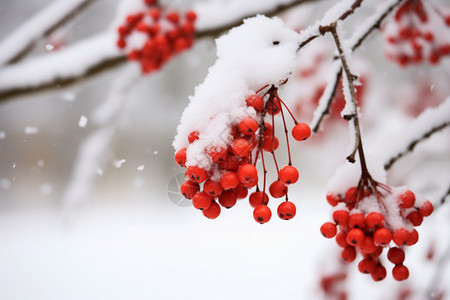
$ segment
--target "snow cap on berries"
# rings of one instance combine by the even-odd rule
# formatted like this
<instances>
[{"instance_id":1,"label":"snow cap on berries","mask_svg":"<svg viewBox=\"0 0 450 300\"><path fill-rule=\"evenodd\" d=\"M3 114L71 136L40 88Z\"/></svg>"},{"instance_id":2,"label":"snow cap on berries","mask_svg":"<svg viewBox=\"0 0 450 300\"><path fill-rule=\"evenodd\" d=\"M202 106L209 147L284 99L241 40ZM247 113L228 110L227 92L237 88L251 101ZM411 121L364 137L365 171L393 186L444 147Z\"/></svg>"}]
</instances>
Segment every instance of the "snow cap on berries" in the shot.
<instances>
[{"instance_id":1,"label":"snow cap on berries","mask_svg":"<svg viewBox=\"0 0 450 300\"><path fill-rule=\"evenodd\" d=\"M233 29L227 34L216 40L218 57L216 62L210 69L205 81L196 87L194 96L190 96L190 103L183 113L173 145L176 151L187 146L187 155L186 166L198 166L210 171L213 163L207 152L215 148L221 147L227 149L232 139L229 126L238 124L244 117L256 118L256 112L253 108L246 105L246 98L265 85L270 84L278 85L292 73L295 63L298 35L295 31L284 26L281 19L258 16L244 20L244 24ZM199 139L190 144L186 137L193 131L199 131Z\"/></svg>"}]
</instances>

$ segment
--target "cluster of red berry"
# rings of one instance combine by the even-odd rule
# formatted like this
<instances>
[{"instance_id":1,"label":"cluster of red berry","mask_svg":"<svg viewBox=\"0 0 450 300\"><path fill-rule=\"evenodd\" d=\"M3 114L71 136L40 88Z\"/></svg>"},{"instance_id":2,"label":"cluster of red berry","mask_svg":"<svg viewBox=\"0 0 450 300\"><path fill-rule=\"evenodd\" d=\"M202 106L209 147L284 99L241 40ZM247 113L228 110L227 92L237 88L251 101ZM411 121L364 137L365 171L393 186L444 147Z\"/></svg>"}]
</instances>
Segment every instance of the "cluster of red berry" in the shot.
<instances>
[{"instance_id":1,"label":"cluster of red berry","mask_svg":"<svg viewBox=\"0 0 450 300\"><path fill-rule=\"evenodd\" d=\"M192 10L185 13L184 17L177 12L173 11L168 12L163 8L157 5L157 0L145 0L146 11L130 14L126 18L125 23L118 27L118 35L117 46L121 49L126 49L128 52L127 59L133 61L139 61L141 65L141 69L143 73L147 74L157 70L174 56L191 47L194 41L195 29L194 23L196 19L196 14Z\"/></svg>"},{"instance_id":2,"label":"cluster of red berry","mask_svg":"<svg viewBox=\"0 0 450 300\"><path fill-rule=\"evenodd\" d=\"M210 171L195 165L186 165L187 156L186 152L189 148L200 136L202 132L192 131L187 138L190 146L180 149L175 155L175 160L178 165L187 168L186 180L179 189L186 199L191 199L194 207L201 210L207 218L213 219L219 216L221 210L220 206L227 208L233 207L239 199L243 199L247 197L249 189L256 187L256 191L250 194L249 199L250 204L254 209L254 219L261 224L268 222L272 214L268 205L269 197L266 191L266 170L264 158L264 151L272 154L277 170L278 179L269 186L269 193L274 198L287 198L278 207L278 215L281 219L288 220L293 218L297 212L294 203L287 200L288 185L298 182L299 174L298 170L292 166L289 147L288 132L284 116L283 105L295 120L295 125L292 129L292 135L298 142L306 139L312 134L308 124L297 122L283 101L279 98L276 87L267 86L246 99L247 107L255 109L257 119L247 116L238 120L230 125L230 140L227 148L221 147L213 147L205 150L214 163ZM274 115L281 114L282 115L288 148L289 158L289 164L279 169L274 152L279 146L279 141L275 134L274 127ZM258 183L258 171L256 167L258 160L262 160L263 170L263 186L261 190ZM265 116L270 114L272 122L265 122ZM263 90L267 90L262 96L258 95Z\"/></svg>"},{"instance_id":3,"label":"cluster of red berry","mask_svg":"<svg viewBox=\"0 0 450 300\"><path fill-rule=\"evenodd\" d=\"M418 232L412 227L421 225L423 218L429 216L433 211L433 205L427 200L420 201L416 199L415 194L409 190L402 188L392 188L377 183L383 187L385 194L366 188L359 189L355 187L349 188L344 195L330 193L326 196L328 202L334 209L332 216L334 222L325 222L320 229L322 234L327 238L335 238L338 245L342 247L341 258L347 262L354 262L358 251L363 257L358 264L358 268L361 273L370 274L375 281L382 281L386 276L386 270L379 258L385 248L389 247L387 255L388 260L395 265L392 271L393 278L399 281L409 278L409 269L403 265L405 254L403 247L415 245L419 237ZM396 247L389 246L392 240Z\"/></svg>"},{"instance_id":4,"label":"cluster of red berry","mask_svg":"<svg viewBox=\"0 0 450 300\"><path fill-rule=\"evenodd\" d=\"M426 60L431 64L437 64L442 57L450 54L450 41L448 38L449 34L446 35L439 32L448 32L450 25L450 15L445 16L440 10L428 3L421 0L408 0L401 5L396 12L394 18L395 22L388 23L384 30L387 42L388 42L386 51L388 58L392 59L402 66L410 64L418 64Z\"/></svg>"}]
</instances>

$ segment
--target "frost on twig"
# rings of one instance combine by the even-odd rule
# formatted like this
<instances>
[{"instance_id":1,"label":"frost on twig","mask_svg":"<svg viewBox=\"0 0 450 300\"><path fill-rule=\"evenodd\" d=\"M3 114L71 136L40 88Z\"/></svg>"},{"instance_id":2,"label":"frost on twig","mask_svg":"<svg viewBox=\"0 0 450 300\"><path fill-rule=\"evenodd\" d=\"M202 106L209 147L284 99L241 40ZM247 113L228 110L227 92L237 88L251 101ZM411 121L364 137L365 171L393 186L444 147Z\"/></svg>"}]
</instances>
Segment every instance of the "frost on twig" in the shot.
<instances>
[{"instance_id":1,"label":"frost on twig","mask_svg":"<svg viewBox=\"0 0 450 300\"><path fill-rule=\"evenodd\" d=\"M0 66L6 64L16 61L26 53L39 39L48 35L78 14L90 4L94 2L94 0L58 0L60 1L55 1L36 14L6 37L0 44Z\"/></svg>"},{"instance_id":2,"label":"frost on twig","mask_svg":"<svg viewBox=\"0 0 450 300\"><path fill-rule=\"evenodd\" d=\"M74 167L66 189L62 198L62 203L65 209L69 209L87 201L92 191L98 171L101 170L105 162L105 155L112 140L121 115L128 99L128 92L139 75L133 68L126 68L118 74L116 79L111 84L111 90L109 95L104 102L99 105L93 112L91 118L93 124L99 126L79 145L77 156L74 162Z\"/></svg>"},{"instance_id":3,"label":"frost on twig","mask_svg":"<svg viewBox=\"0 0 450 300\"><path fill-rule=\"evenodd\" d=\"M419 117L413 120L402 132L398 133L383 144L382 155L385 163L384 166L386 170L390 169L396 161L408 153L413 151L417 145L435 133L440 131L450 125L450 97L448 97L440 106L433 108L429 108L422 113Z\"/></svg>"}]
</instances>

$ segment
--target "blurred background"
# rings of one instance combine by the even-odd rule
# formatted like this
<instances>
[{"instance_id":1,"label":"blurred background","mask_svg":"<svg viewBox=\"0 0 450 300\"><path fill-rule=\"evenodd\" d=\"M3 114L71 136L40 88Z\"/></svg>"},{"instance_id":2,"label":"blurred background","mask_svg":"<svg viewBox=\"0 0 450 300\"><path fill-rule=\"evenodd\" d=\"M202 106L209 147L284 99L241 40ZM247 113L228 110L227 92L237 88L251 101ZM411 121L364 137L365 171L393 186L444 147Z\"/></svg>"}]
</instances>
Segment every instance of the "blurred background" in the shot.
<instances>
[{"instance_id":1,"label":"blurred background","mask_svg":"<svg viewBox=\"0 0 450 300\"><path fill-rule=\"evenodd\" d=\"M143 77L136 63L125 63L77 83L10 98L0 103L0 280L0 299L231 299L276 299L330 299L319 286L324 275L342 271L335 242L322 237L319 231L320 225L330 219L330 208L326 202L327 183L337 167L343 164L352 146L346 123L338 118L327 120L324 130L309 140L292 146L294 164L300 171L301 181L290 189L290 198L297 205L298 215L288 223L275 217L266 225L254 223L251 208L245 199L215 220L208 220L192 207L181 205L176 178L185 171L174 163L172 142L182 113L197 85L201 83L216 58L214 36L197 41L193 48L174 58L159 72ZM362 106L362 120L368 144L375 147L382 136L404 127L426 107L439 105L450 93L448 83L450 71L448 58L437 67L423 66L403 69L386 60L382 49L383 37L375 34L354 56L355 66L367 79ZM406 254L411 277L407 282L394 282L390 275L382 284L358 273L355 265L348 265L347 279L341 285L349 299L447 299L450 291L444 285L450 278L447 262L442 260L442 273L437 275L438 257L445 257L449 238L448 205L420 227L421 241ZM396 164L389 174L390 185L406 185L437 203L450 182L450 134L448 128L418 146L415 153ZM48 37L41 39L23 61L54 53L101 32L116 32L118 1L98 0ZM20 1L3 0L0 4L0 42L50 2L45 0ZM318 19L334 1L312 1L282 15L292 27L303 28ZM309 83L294 80L281 94L302 120L309 123L313 114L307 103ZM166 6L183 9L209 1L165 1ZM376 4L371 0L368 5L361 8L361 18L350 19L347 26L350 31ZM306 49L304 53L316 53L322 48L332 54L329 41ZM432 96L420 98L412 86L420 86L431 92ZM304 70L313 54L305 54L305 58L299 60L299 68ZM431 246L437 258L430 264L425 258ZM433 298L428 292L434 284L443 297ZM279 159L287 163L286 148L280 147ZM328 70L326 65L316 72L323 79ZM105 107L118 108L108 118ZM407 292L409 298L399 298Z\"/></svg>"}]
</instances>

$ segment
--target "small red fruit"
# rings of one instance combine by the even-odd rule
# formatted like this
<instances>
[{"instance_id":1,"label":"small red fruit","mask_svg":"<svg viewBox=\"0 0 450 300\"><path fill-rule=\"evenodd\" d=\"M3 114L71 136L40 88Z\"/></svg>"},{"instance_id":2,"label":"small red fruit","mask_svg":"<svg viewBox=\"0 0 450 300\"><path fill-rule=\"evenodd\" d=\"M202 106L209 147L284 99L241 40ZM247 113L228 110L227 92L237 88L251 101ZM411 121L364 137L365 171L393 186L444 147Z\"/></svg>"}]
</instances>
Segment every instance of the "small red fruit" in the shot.
<instances>
[{"instance_id":1,"label":"small red fruit","mask_svg":"<svg viewBox=\"0 0 450 300\"><path fill-rule=\"evenodd\" d=\"M421 225L423 221L423 217L420 213L419 211L413 211L407 215L407 219L410 221L413 226L419 226Z\"/></svg>"},{"instance_id":2,"label":"small red fruit","mask_svg":"<svg viewBox=\"0 0 450 300\"><path fill-rule=\"evenodd\" d=\"M234 140L232 147L232 153L238 157L247 157L249 154L252 148L252 146L248 140L241 138L237 138L239 139Z\"/></svg>"},{"instance_id":3,"label":"small red fruit","mask_svg":"<svg viewBox=\"0 0 450 300\"><path fill-rule=\"evenodd\" d=\"M240 182L237 173L229 171L227 171L223 173L221 179L220 178L220 183L224 190L232 189L236 187Z\"/></svg>"},{"instance_id":4,"label":"small red fruit","mask_svg":"<svg viewBox=\"0 0 450 300\"><path fill-rule=\"evenodd\" d=\"M264 100L259 96L255 94L247 98L246 101L247 106L252 107L254 108L256 112L260 112L263 110L264 106Z\"/></svg>"},{"instance_id":5,"label":"small red fruit","mask_svg":"<svg viewBox=\"0 0 450 300\"><path fill-rule=\"evenodd\" d=\"M248 193L248 189L244 188L244 186L240 184L233 190L235 190L237 197L237 199L245 199L247 197Z\"/></svg>"},{"instance_id":6,"label":"small red fruit","mask_svg":"<svg viewBox=\"0 0 450 300\"><path fill-rule=\"evenodd\" d=\"M344 248L341 253L341 258L345 261L350 263L354 261L356 257L356 252L355 247L351 246L348 246Z\"/></svg>"},{"instance_id":7,"label":"small red fruit","mask_svg":"<svg viewBox=\"0 0 450 300\"><path fill-rule=\"evenodd\" d=\"M397 265L393 268L392 272L393 278L398 281L402 281L408 279L409 275L409 271L407 267L403 265Z\"/></svg>"},{"instance_id":8,"label":"small red fruit","mask_svg":"<svg viewBox=\"0 0 450 300\"><path fill-rule=\"evenodd\" d=\"M422 204L422 206L420 208L420 213L423 217L427 217L427 216L431 215L434 209L434 208L431 202L427 200Z\"/></svg>"},{"instance_id":9,"label":"small red fruit","mask_svg":"<svg viewBox=\"0 0 450 300\"><path fill-rule=\"evenodd\" d=\"M208 172L204 169L197 166L189 166L187 169L187 174L189 179L198 183L201 183L205 181L209 176Z\"/></svg>"},{"instance_id":10,"label":"small red fruit","mask_svg":"<svg viewBox=\"0 0 450 300\"><path fill-rule=\"evenodd\" d=\"M269 221L271 217L272 214L270 208L266 205L258 205L254 210L253 214L254 218L258 223L263 224Z\"/></svg>"},{"instance_id":11,"label":"small red fruit","mask_svg":"<svg viewBox=\"0 0 450 300\"><path fill-rule=\"evenodd\" d=\"M412 232L409 233L409 236L407 240L406 239L406 244L407 246L411 246L417 243L419 238L419 236L417 230L413 229Z\"/></svg>"},{"instance_id":12,"label":"small red fruit","mask_svg":"<svg viewBox=\"0 0 450 300\"><path fill-rule=\"evenodd\" d=\"M288 188L285 184L278 180L276 181L274 181L269 187L269 192L273 198L279 198L283 197L287 194Z\"/></svg>"},{"instance_id":13,"label":"small red fruit","mask_svg":"<svg viewBox=\"0 0 450 300\"><path fill-rule=\"evenodd\" d=\"M268 135L264 135L263 139L263 143L262 147L264 151L270 152L275 151L279 146L279 141L277 137L276 136Z\"/></svg>"},{"instance_id":14,"label":"small red fruit","mask_svg":"<svg viewBox=\"0 0 450 300\"><path fill-rule=\"evenodd\" d=\"M218 205L214 200L209 207L209 208L202 210L203 215L206 217L210 219L214 219L218 217L220 214L221 210L220 205Z\"/></svg>"},{"instance_id":15,"label":"small red fruit","mask_svg":"<svg viewBox=\"0 0 450 300\"><path fill-rule=\"evenodd\" d=\"M213 197L210 196L204 192L197 192L192 199L193 206L196 208L201 210L209 208L213 200Z\"/></svg>"},{"instance_id":16,"label":"small red fruit","mask_svg":"<svg viewBox=\"0 0 450 300\"><path fill-rule=\"evenodd\" d=\"M394 231L393 235L393 239L394 243L398 246L401 246L405 245L409 237L410 233L407 229L403 228L401 228L399 229Z\"/></svg>"},{"instance_id":17,"label":"small red fruit","mask_svg":"<svg viewBox=\"0 0 450 300\"><path fill-rule=\"evenodd\" d=\"M406 191L399 195L398 198L399 206L402 208L410 208L414 206L415 200L415 196L413 192L409 190L406 190Z\"/></svg>"},{"instance_id":18,"label":"small red fruit","mask_svg":"<svg viewBox=\"0 0 450 300\"><path fill-rule=\"evenodd\" d=\"M345 226L348 224L349 216L349 212L346 210L337 210L333 212L332 217L334 221L337 224L341 226Z\"/></svg>"},{"instance_id":19,"label":"small red fruit","mask_svg":"<svg viewBox=\"0 0 450 300\"><path fill-rule=\"evenodd\" d=\"M401 248L393 247L394 248L390 248L387 254L388 260L394 264L399 265L397 264L402 264L405 258L405 254L403 250Z\"/></svg>"},{"instance_id":20,"label":"small red fruit","mask_svg":"<svg viewBox=\"0 0 450 300\"><path fill-rule=\"evenodd\" d=\"M196 193L200 191L200 187L199 184L190 180L186 180L180 187L180 191L183 196L188 199L192 199Z\"/></svg>"},{"instance_id":21,"label":"small red fruit","mask_svg":"<svg viewBox=\"0 0 450 300\"><path fill-rule=\"evenodd\" d=\"M382 227L384 228L380 228L375 231L373 236L375 244L378 245L383 246L383 247L388 245L392 239L392 234L390 230L386 228Z\"/></svg>"},{"instance_id":22,"label":"small red fruit","mask_svg":"<svg viewBox=\"0 0 450 300\"><path fill-rule=\"evenodd\" d=\"M277 212L279 217L284 220L289 220L293 218L296 214L296 208L295 204L289 201L283 201L278 207Z\"/></svg>"},{"instance_id":23,"label":"small red fruit","mask_svg":"<svg viewBox=\"0 0 450 300\"><path fill-rule=\"evenodd\" d=\"M347 233L346 240L348 244L353 246L357 246L361 245L364 241L365 236L363 231L362 230L358 228L353 228L355 229L352 229Z\"/></svg>"},{"instance_id":24,"label":"small red fruit","mask_svg":"<svg viewBox=\"0 0 450 300\"><path fill-rule=\"evenodd\" d=\"M251 164L243 164L239 169L238 174L239 180L243 183L248 183L252 182L258 178L258 172L255 166Z\"/></svg>"},{"instance_id":25,"label":"small red fruit","mask_svg":"<svg viewBox=\"0 0 450 300\"><path fill-rule=\"evenodd\" d=\"M384 280L387 274L385 267L380 264L377 264L373 272L371 273L371 277L372 277L374 281L380 281Z\"/></svg>"},{"instance_id":26,"label":"small red fruit","mask_svg":"<svg viewBox=\"0 0 450 300\"><path fill-rule=\"evenodd\" d=\"M366 225L371 229L377 229L383 227L384 223L384 217L381 213L375 212L370 212L366 217Z\"/></svg>"},{"instance_id":27,"label":"small red fruit","mask_svg":"<svg viewBox=\"0 0 450 300\"><path fill-rule=\"evenodd\" d=\"M284 167L279 171L279 177L280 181L287 185L295 183L298 179L299 177L299 173L297 169L294 167L289 165Z\"/></svg>"},{"instance_id":28,"label":"small red fruit","mask_svg":"<svg viewBox=\"0 0 450 300\"><path fill-rule=\"evenodd\" d=\"M191 132L188 136L188 141L190 144L194 142L194 141L199 139L199 133L198 131L195 131Z\"/></svg>"},{"instance_id":29,"label":"small red fruit","mask_svg":"<svg viewBox=\"0 0 450 300\"><path fill-rule=\"evenodd\" d=\"M185 167L186 159L187 159L186 152L187 149L185 148L181 148L175 155L175 162L179 165L183 167Z\"/></svg>"},{"instance_id":30,"label":"small red fruit","mask_svg":"<svg viewBox=\"0 0 450 300\"><path fill-rule=\"evenodd\" d=\"M260 205L267 205L269 201L269 198L267 194L262 192L263 191L258 191L252 193L249 198L249 202L251 206L251 207L255 208Z\"/></svg>"},{"instance_id":31,"label":"small red fruit","mask_svg":"<svg viewBox=\"0 0 450 300\"><path fill-rule=\"evenodd\" d=\"M362 273L366 274L370 274L374 272L377 266L375 260L370 257L368 257L361 260L358 265L358 270Z\"/></svg>"},{"instance_id":32,"label":"small red fruit","mask_svg":"<svg viewBox=\"0 0 450 300\"><path fill-rule=\"evenodd\" d=\"M257 120L254 119L249 117L245 117L238 125L238 128L240 132L244 135L251 135L255 133L258 129L259 125L257 121Z\"/></svg>"},{"instance_id":33,"label":"small red fruit","mask_svg":"<svg viewBox=\"0 0 450 300\"><path fill-rule=\"evenodd\" d=\"M354 213L350 215L349 218L348 224L350 228L364 228L365 224L365 217L363 213Z\"/></svg>"},{"instance_id":34,"label":"small red fruit","mask_svg":"<svg viewBox=\"0 0 450 300\"><path fill-rule=\"evenodd\" d=\"M335 224L330 222L326 222L321 226L320 230L323 236L327 238L333 238L335 235L336 237L337 229L337 228Z\"/></svg>"},{"instance_id":35,"label":"small red fruit","mask_svg":"<svg viewBox=\"0 0 450 300\"><path fill-rule=\"evenodd\" d=\"M209 195L213 197L217 197L218 196L222 193L223 189L223 188L219 182L214 181L210 179L209 179L205 181L203 185L203 191L207 193Z\"/></svg>"},{"instance_id":36,"label":"small red fruit","mask_svg":"<svg viewBox=\"0 0 450 300\"><path fill-rule=\"evenodd\" d=\"M341 231L339 231L336 235L336 242L340 247L344 248L348 246L346 239L346 235L345 232Z\"/></svg>"},{"instance_id":37,"label":"small red fruit","mask_svg":"<svg viewBox=\"0 0 450 300\"><path fill-rule=\"evenodd\" d=\"M267 113L270 115L275 115L281 112L281 106L278 100L277 99L273 99L267 106Z\"/></svg>"},{"instance_id":38,"label":"small red fruit","mask_svg":"<svg viewBox=\"0 0 450 300\"><path fill-rule=\"evenodd\" d=\"M233 190L226 190L221 193L219 197L219 204L224 207L228 209L232 207L236 204L237 200L237 195L235 191Z\"/></svg>"},{"instance_id":39,"label":"small red fruit","mask_svg":"<svg viewBox=\"0 0 450 300\"><path fill-rule=\"evenodd\" d=\"M326 199L329 204L334 207L339 203L340 199L340 197L339 196L331 192L326 195Z\"/></svg>"},{"instance_id":40,"label":"small red fruit","mask_svg":"<svg viewBox=\"0 0 450 300\"><path fill-rule=\"evenodd\" d=\"M305 140L310 137L311 133L311 130L309 126L305 123L299 123L295 125L292 130L292 135L296 141L301 141Z\"/></svg>"}]
</instances>

